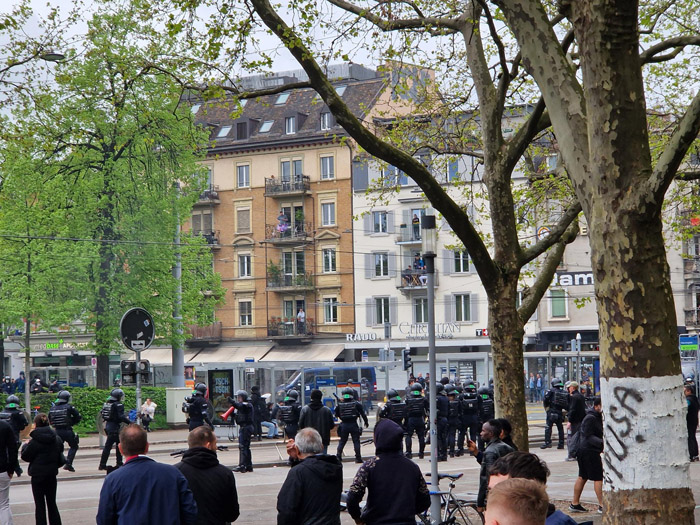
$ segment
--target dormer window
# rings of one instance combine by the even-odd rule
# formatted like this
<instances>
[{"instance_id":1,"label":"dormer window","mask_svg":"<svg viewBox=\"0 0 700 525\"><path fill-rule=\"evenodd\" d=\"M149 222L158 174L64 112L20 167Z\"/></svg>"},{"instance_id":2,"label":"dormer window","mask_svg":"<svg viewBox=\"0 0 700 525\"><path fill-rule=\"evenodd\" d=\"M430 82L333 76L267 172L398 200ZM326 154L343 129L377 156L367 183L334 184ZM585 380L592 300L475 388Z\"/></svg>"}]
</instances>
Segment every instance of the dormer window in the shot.
<instances>
[{"instance_id":1,"label":"dormer window","mask_svg":"<svg viewBox=\"0 0 700 525\"><path fill-rule=\"evenodd\" d=\"M336 91L338 95L338 96L342 97L345 91L347 86L343 85L336 87Z\"/></svg>"},{"instance_id":2,"label":"dormer window","mask_svg":"<svg viewBox=\"0 0 700 525\"><path fill-rule=\"evenodd\" d=\"M226 137L233 127L229 125L230 126L222 126L217 135L217 138L221 138Z\"/></svg>"},{"instance_id":3,"label":"dormer window","mask_svg":"<svg viewBox=\"0 0 700 525\"><path fill-rule=\"evenodd\" d=\"M277 105L284 105L289 97L290 93L288 92L284 92L279 95L275 103Z\"/></svg>"},{"instance_id":4,"label":"dormer window","mask_svg":"<svg viewBox=\"0 0 700 525\"><path fill-rule=\"evenodd\" d=\"M295 116L285 117L285 133L289 135L290 134L295 134L297 130L297 123L296 118Z\"/></svg>"},{"instance_id":5,"label":"dormer window","mask_svg":"<svg viewBox=\"0 0 700 525\"><path fill-rule=\"evenodd\" d=\"M320 115L320 129L323 130L330 130L333 124L333 120L332 115L330 112L322 112Z\"/></svg>"},{"instance_id":6,"label":"dormer window","mask_svg":"<svg viewBox=\"0 0 700 525\"><path fill-rule=\"evenodd\" d=\"M264 121L261 126L259 130L260 133L265 133L269 132L274 122L273 120L268 120L270 121Z\"/></svg>"}]
</instances>

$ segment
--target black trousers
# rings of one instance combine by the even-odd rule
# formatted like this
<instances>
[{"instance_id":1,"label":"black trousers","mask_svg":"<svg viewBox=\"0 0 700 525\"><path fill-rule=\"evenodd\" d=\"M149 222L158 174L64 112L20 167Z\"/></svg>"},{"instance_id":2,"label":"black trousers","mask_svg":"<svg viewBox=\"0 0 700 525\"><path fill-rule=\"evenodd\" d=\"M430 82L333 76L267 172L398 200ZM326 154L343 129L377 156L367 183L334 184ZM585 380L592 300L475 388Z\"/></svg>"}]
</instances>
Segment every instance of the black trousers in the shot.
<instances>
[{"instance_id":1,"label":"black trousers","mask_svg":"<svg viewBox=\"0 0 700 525\"><path fill-rule=\"evenodd\" d=\"M337 450L337 456L342 459L342 453L349 436L353 437L352 438L354 449L356 459L361 459L360 429L357 423L347 422L341 422L338 428L339 442Z\"/></svg>"},{"instance_id":2,"label":"black trousers","mask_svg":"<svg viewBox=\"0 0 700 525\"><path fill-rule=\"evenodd\" d=\"M559 437L558 445L562 447L564 446L564 431L562 422L563 418L562 414L559 412L549 410L551 411L547 411L546 419L545 434L544 438L545 444L550 445L552 442L552 430L553 424L557 426Z\"/></svg>"},{"instance_id":3,"label":"black trousers","mask_svg":"<svg viewBox=\"0 0 700 525\"><path fill-rule=\"evenodd\" d=\"M66 461L66 465L72 466L73 461L79 447L79 438L71 428L57 428L56 431L57 435L61 438L64 443L68 443L69 449Z\"/></svg>"},{"instance_id":4,"label":"black trousers","mask_svg":"<svg viewBox=\"0 0 700 525\"><path fill-rule=\"evenodd\" d=\"M438 458L446 459L447 455L448 424L448 419L444 417L442 418L438 418L437 423ZM431 442L431 447L434 446Z\"/></svg>"},{"instance_id":5,"label":"black trousers","mask_svg":"<svg viewBox=\"0 0 700 525\"><path fill-rule=\"evenodd\" d=\"M61 519L56 502L57 479L55 475L53 476L40 477L32 476L31 481L32 491L35 503L35 519L37 525L47 525L47 509L48 511L48 522L51 525L61 525Z\"/></svg>"},{"instance_id":6,"label":"black trousers","mask_svg":"<svg viewBox=\"0 0 700 525\"><path fill-rule=\"evenodd\" d=\"M195 430L194 429L204 425L206 423L202 420L195 420L191 418L190 417L188 429L189 429L189 431Z\"/></svg>"},{"instance_id":7,"label":"black trousers","mask_svg":"<svg viewBox=\"0 0 700 525\"><path fill-rule=\"evenodd\" d=\"M414 432L416 433L419 443L419 453L423 455L425 448L425 423L422 417L409 417L407 421L405 444L406 452L408 454L412 453L412 437Z\"/></svg>"},{"instance_id":8,"label":"black trousers","mask_svg":"<svg viewBox=\"0 0 700 525\"><path fill-rule=\"evenodd\" d=\"M116 452L116 462L117 466L121 466L123 463L121 452L119 450L118 445L120 441L118 432L107 434L107 439L104 446L102 453L100 462L100 466L103 467L107 465L111 451L111 450L114 445Z\"/></svg>"},{"instance_id":9,"label":"black trousers","mask_svg":"<svg viewBox=\"0 0 700 525\"><path fill-rule=\"evenodd\" d=\"M247 425L239 427L239 466L242 466L252 468L252 457L250 448L251 438L254 432L254 424L247 424Z\"/></svg>"},{"instance_id":10,"label":"black trousers","mask_svg":"<svg viewBox=\"0 0 700 525\"><path fill-rule=\"evenodd\" d=\"M284 432L288 439L294 439L298 431L298 423L285 423Z\"/></svg>"},{"instance_id":11,"label":"black trousers","mask_svg":"<svg viewBox=\"0 0 700 525\"><path fill-rule=\"evenodd\" d=\"M447 438L447 445L449 453L453 455L455 453L456 437L461 424L459 419L451 420L448 419Z\"/></svg>"},{"instance_id":12,"label":"black trousers","mask_svg":"<svg viewBox=\"0 0 700 525\"><path fill-rule=\"evenodd\" d=\"M699 456L698 448L698 444L696 436L697 428L697 424L692 425L688 425L688 443L689 455L691 459Z\"/></svg>"},{"instance_id":13,"label":"black trousers","mask_svg":"<svg viewBox=\"0 0 700 525\"><path fill-rule=\"evenodd\" d=\"M474 415L463 417L463 420L459 430L458 439L458 451L464 451L465 438L466 439L476 442L481 426L478 419L478 417L475 413Z\"/></svg>"}]
</instances>

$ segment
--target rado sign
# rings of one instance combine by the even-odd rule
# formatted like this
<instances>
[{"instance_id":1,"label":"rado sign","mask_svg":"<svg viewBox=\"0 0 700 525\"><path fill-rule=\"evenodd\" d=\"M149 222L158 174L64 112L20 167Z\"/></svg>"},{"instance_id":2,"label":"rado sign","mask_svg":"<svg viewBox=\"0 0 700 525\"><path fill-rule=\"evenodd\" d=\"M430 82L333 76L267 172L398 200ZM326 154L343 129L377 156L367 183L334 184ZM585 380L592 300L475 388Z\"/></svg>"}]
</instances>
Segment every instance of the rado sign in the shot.
<instances>
[{"instance_id":1,"label":"rado sign","mask_svg":"<svg viewBox=\"0 0 700 525\"><path fill-rule=\"evenodd\" d=\"M373 341L377 340L378 338L376 333L357 333L353 334L346 334L346 341L350 342Z\"/></svg>"}]
</instances>

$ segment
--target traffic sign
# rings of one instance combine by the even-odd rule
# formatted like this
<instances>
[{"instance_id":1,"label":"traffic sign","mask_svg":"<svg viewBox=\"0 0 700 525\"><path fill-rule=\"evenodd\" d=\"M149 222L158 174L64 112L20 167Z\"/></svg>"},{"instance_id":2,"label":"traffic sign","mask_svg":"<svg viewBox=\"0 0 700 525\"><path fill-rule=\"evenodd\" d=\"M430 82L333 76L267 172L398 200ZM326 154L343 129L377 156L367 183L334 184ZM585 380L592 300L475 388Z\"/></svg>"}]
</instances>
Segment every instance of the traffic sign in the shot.
<instances>
[{"instance_id":1,"label":"traffic sign","mask_svg":"<svg viewBox=\"0 0 700 525\"><path fill-rule=\"evenodd\" d=\"M153 320L151 316L145 309L136 307L127 311L122 318L120 324L120 336L122 341L126 347L136 352L142 351L150 347L155 335Z\"/></svg>"}]
</instances>

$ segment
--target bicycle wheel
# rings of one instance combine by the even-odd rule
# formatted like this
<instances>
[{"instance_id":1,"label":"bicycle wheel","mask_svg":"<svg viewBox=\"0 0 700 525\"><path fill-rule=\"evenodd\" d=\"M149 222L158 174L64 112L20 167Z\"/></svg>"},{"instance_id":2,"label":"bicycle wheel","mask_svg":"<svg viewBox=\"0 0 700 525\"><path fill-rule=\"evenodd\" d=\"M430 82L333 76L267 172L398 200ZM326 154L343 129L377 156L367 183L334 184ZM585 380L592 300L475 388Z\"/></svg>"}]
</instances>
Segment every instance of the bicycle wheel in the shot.
<instances>
[{"instance_id":1,"label":"bicycle wheel","mask_svg":"<svg viewBox=\"0 0 700 525\"><path fill-rule=\"evenodd\" d=\"M472 501L462 500L452 500L448 510L448 517L447 522L457 525L483 525L484 522L482 514L476 510L476 505Z\"/></svg>"}]
</instances>

